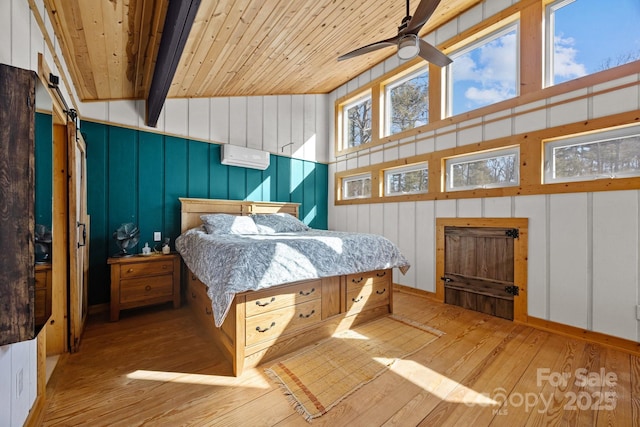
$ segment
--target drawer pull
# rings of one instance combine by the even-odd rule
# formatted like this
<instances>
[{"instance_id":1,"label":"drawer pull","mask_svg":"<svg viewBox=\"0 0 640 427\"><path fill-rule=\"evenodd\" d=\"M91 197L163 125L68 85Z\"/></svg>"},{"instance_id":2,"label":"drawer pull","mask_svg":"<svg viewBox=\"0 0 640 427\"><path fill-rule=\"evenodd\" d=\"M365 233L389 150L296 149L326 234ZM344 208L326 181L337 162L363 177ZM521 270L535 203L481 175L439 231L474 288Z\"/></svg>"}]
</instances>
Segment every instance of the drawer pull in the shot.
<instances>
[{"instance_id":1,"label":"drawer pull","mask_svg":"<svg viewBox=\"0 0 640 427\"><path fill-rule=\"evenodd\" d=\"M312 288L310 291L305 293L304 291L299 291L299 295L303 296L307 296L315 292L315 288Z\"/></svg>"},{"instance_id":2,"label":"drawer pull","mask_svg":"<svg viewBox=\"0 0 640 427\"><path fill-rule=\"evenodd\" d=\"M315 310L312 310L309 314L305 315L301 313L300 315L299 313L299 317L302 318L308 318L314 314L315 312Z\"/></svg>"},{"instance_id":3,"label":"drawer pull","mask_svg":"<svg viewBox=\"0 0 640 427\"><path fill-rule=\"evenodd\" d=\"M209 307L205 307L205 312L207 315L211 315L212 313L211 309Z\"/></svg>"},{"instance_id":4,"label":"drawer pull","mask_svg":"<svg viewBox=\"0 0 640 427\"><path fill-rule=\"evenodd\" d=\"M364 297L361 295L356 298L352 298L352 302L357 303L361 301Z\"/></svg>"},{"instance_id":5,"label":"drawer pull","mask_svg":"<svg viewBox=\"0 0 640 427\"><path fill-rule=\"evenodd\" d=\"M192 299L196 299L196 295L192 290L191 295Z\"/></svg>"},{"instance_id":6,"label":"drawer pull","mask_svg":"<svg viewBox=\"0 0 640 427\"><path fill-rule=\"evenodd\" d=\"M168 267L168 265L164 264L162 265L162 269L167 269Z\"/></svg>"},{"instance_id":7,"label":"drawer pull","mask_svg":"<svg viewBox=\"0 0 640 427\"><path fill-rule=\"evenodd\" d=\"M147 291L147 292L151 290L151 286L150 285L146 285L145 287L145 291Z\"/></svg>"},{"instance_id":8,"label":"drawer pull","mask_svg":"<svg viewBox=\"0 0 640 427\"><path fill-rule=\"evenodd\" d=\"M260 332L261 333L265 332L269 330L277 324L274 322L272 322L270 326L266 328L262 329L258 326L256 327L256 331Z\"/></svg>"},{"instance_id":9,"label":"drawer pull","mask_svg":"<svg viewBox=\"0 0 640 427\"><path fill-rule=\"evenodd\" d=\"M386 292L386 288L385 287L382 291L378 290L376 290L376 294L381 295L385 293Z\"/></svg>"},{"instance_id":10,"label":"drawer pull","mask_svg":"<svg viewBox=\"0 0 640 427\"><path fill-rule=\"evenodd\" d=\"M387 272L386 271L381 273L376 273L376 276L379 277L383 277L385 276Z\"/></svg>"},{"instance_id":11,"label":"drawer pull","mask_svg":"<svg viewBox=\"0 0 640 427\"><path fill-rule=\"evenodd\" d=\"M362 277L359 278L361 279L352 279L352 282L357 284L362 282L365 279Z\"/></svg>"},{"instance_id":12,"label":"drawer pull","mask_svg":"<svg viewBox=\"0 0 640 427\"><path fill-rule=\"evenodd\" d=\"M196 281L196 277L193 273L191 276L191 280L194 281Z\"/></svg>"},{"instance_id":13,"label":"drawer pull","mask_svg":"<svg viewBox=\"0 0 640 427\"><path fill-rule=\"evenodd\" d=\"M127 273L131 273L135 270L133 268L129 268L127 271Z\"/></svg>"},{"instance_id":14,"label":"drawer pull","mask_svg":"<svg viewBox=\"0 0 640 427\"><path fill-rule=\"evenodd\" d=\"M277 299L274 297L272 297L270 301L266 302L262 303L264 302L256 301L255 303L257 306L264 307L275 301Z\"/></svg>"}]
</instances>

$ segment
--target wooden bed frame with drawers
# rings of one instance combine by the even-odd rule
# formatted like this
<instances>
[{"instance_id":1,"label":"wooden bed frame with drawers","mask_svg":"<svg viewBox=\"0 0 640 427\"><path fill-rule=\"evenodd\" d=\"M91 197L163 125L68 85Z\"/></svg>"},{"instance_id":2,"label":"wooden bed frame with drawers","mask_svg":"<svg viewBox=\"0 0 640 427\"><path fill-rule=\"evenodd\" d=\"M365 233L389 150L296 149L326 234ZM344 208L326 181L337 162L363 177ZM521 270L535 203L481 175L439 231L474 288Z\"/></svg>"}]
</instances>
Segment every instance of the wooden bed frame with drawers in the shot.
<instances>
[{"instance_id":1,"label":"wooden bed frame with drawers","mask_svg":"<svg viewBox=\"0 0 640 427\"><path fill-rule=\"evenodd\" d=\"M240 376L245 368L252 367L328 337L340 330L387 315L392 312L392 273L390 269L310 280L284 284L257 291L249 291L237 294L221 328L215 327L206 286L192 273L185 268L186 299L199 322L204 326L227 359L232 363L234 375ZM183 232L201 224L200 215L212 213L224 213L238 215L285 212L298 217L298 203L259 202L181 198L181 228Z\"/></svg>"}]
</instances>

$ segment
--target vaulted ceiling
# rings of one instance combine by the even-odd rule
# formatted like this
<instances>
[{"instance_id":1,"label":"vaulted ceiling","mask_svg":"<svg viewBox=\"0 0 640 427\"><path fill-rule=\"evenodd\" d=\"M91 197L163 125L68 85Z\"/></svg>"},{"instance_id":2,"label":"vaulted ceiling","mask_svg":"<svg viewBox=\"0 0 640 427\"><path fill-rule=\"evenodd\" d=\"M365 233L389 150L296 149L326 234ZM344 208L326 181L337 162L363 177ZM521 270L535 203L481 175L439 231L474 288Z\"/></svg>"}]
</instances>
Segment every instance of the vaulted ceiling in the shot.
<instances>
[{"instance_id":1,"label":"vaulted ceiling","mask_svg":"<svg viewBox=\"0 0 640 427\"><path fill-rule=\"evenodd\" d=\"M358 1L320 0L202 0L169 90L168 97L205 97L327 93L395 53L395 47L388 47L354 59L338 62L337 57L361 46L396 35L398 26L406 13L404 0L362 0ZM44 0L77 91L82 101L129 99L145 99L149 93L169 0ZM481 1L479 0L443 0L421 31L421 35L428 33ZM411 12L418 6L418 0L411 2Z\"/></svg>"}]
</instances>

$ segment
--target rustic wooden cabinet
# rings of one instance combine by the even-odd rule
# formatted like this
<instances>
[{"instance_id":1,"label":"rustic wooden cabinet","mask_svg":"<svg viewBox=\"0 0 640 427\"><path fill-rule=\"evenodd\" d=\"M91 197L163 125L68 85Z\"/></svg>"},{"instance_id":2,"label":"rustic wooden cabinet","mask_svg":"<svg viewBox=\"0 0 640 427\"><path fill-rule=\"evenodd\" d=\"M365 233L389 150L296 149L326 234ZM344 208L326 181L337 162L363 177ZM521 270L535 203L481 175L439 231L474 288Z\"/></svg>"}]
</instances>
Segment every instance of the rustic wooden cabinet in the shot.
<instances>
[{"instance_id":1,"label":"rustic wooden cabinet","mask_svg":"<svg viewBox=\"0 0 640 427\"><path fill-rule=\"evenodd\" d=\"M108 263L111 267L111 287L110 320L117 321L121 310L168 302L173 302L174 308L178 308L180 304L180 257L176 253L166 255L137 256L127 257L112 257L108 259Z\"/></svg>"},{"instance_id":2,"label":"rustic wooden cabinet","mask_svg":"<svg viewBox=\"0 0 640 427\"><path fill-rule=\"evenodd\" d=\"M0 237L0 335L0 346L35 338L35 300L34 213L35 186L34 173L34 148L35 96L36 74L31 71L0 64Z\"/></svg>"}]
</instances>

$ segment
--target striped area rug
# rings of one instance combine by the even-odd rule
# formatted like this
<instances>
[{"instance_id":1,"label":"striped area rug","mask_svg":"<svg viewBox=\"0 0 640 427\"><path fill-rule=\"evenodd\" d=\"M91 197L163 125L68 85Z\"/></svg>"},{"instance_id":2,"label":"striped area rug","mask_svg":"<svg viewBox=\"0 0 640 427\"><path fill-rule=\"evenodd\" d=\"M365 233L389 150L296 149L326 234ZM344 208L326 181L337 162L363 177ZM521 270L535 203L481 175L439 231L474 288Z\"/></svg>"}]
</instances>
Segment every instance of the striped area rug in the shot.
<instances>
[{"instance_id":1,"label":"striped area rug","mask_svg":"<svg viewBox=\"0 0 640 427\"><path fill-rule=\"evenodd\" d=\"M296 352L292 356L269 367L265 371L283 390L297 411L309 421L324 414L350 394L382 374L396 361L415 353L444 333L430 327L402 317L390 315L338 333L331 337Z\"/></svg>"}]
</instances>

